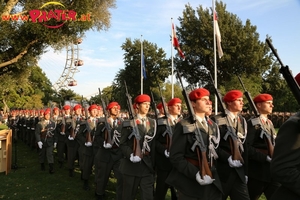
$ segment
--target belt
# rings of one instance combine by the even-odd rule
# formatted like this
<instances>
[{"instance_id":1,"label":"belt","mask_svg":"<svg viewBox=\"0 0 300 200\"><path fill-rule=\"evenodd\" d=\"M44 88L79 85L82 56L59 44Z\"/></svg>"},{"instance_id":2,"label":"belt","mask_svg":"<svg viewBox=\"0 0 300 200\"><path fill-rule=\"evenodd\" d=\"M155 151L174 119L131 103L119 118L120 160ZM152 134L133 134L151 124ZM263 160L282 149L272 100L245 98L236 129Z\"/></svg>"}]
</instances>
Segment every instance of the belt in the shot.
<instances>
[{"instance_id":1,"label":"belt","mask_svg":"<svg viewBox=\"0 0 300 200\"><path fill-rule=\"evenodd\" d=\"M197 167L199 167L199 161L194 159L188 158L186 157L185 159L192 164ZM208 165L210 165L210 162L208 162Z\"/></svg>"},{"instance_id":2,"label":"belt","mask_svg":"<svg viewBox=\"0 0 300 200\"><path fill-rule=\"evenodd\" d=\"M261 149L257 148L255 149L266 155L268 155L268 150L266 149Z\"/></svg>"}]
</instances>

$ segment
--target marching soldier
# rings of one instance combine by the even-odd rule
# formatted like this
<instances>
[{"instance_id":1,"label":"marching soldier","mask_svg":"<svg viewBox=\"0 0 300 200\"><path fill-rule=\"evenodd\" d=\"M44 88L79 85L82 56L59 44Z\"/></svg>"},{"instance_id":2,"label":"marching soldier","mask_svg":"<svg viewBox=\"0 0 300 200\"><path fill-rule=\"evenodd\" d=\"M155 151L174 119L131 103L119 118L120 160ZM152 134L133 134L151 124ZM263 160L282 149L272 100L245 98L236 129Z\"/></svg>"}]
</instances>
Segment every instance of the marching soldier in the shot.
<instances>
[{"instance_id":1,"label":"marching soldier","mask_svg":"<svg viewBox=\"0 0 300 200\"><path fill-rule=\"evenodd\" d=\"M98 143L99 149L95 156L95 167L96 171L95 175L96 185L96 195L97 199L101 200L105 195L105 191L112 169L114 173L114 177L117 179L116 194L116 200L122 200L122 186L123 184L122 175L119 169L121 159L123 155L119 147L119 143L121 135L122 125L123 120L118 117L119 113L119 104L116 102L112 102L107 105L106 109L109 113L109 118L108 116L101 118L98 127L100 135L95 135L95 143ZM106 122L103 120L107 120Z\"/></svg>"},{"instance_id":2,"label":"marching soldier","mask_svg":"<svg viewBox=\"0 0 300 200\"><path fill-rule=\"evenodd\" d=\"M254 200L259 199L259 198L263 192L268 200L273 194L278 188L279 184L273 181L272 182L270 171L270 163L272 159L276 132L271 121L268 119L268 115L272 113L273 107L273 97L269 94L258 94L253 100L256 106L257 110L260 115L258 118L253 118L248 121L248 126L247 141L249 146L248 150L249 160L248 175L249 179L247 184L250 198Z\"/></svg>"},{"instance_id":3,"label":"marching soldier","mask_svg":"<svg viewBox=\"0 0 300 200\"><path fill-rule=\"evenodd\" d=\"M90 112L90 117L86 119L85 128L85 130L80 134L85 134L86 142L85 140L85 145L83 151L83 158L82 175L82 179L84 182L83 189L86 190L90 190L89 183L88 181L90 176L92 172L92 168L94 163L94 156L96 152L99 147L94 143L94 136L98 134L99 130L97 127L98 125L98 121L97 116L98 110L97 112L98 107L95 103L88 108L89 114Z\"/></svg>"},{"instance_id":4,"label":"marching soldier","mask_svg":"<svg viewBox=\"0 0 300 200\"><path fill-rule=\"evenodd\" d=\"M39 149L39 153L38 151L39 157L39 161L41 165L41 170L45 170L45 163L44 165L46 158L49 165L49 173L52 174L54 173L53 162L54 164L53 151L53 150L56 146L57 142L54 136L55 124L55 122L51 121L50 118L50 109L47 109L44 113L44 120L39 122L36 127L35 132L36 139Z\"/></svg>"},{"instance_id":5,"label":"marching soldier","mask_svg":"<svg viewBox=\"0 0 300 200\"><path fill-rule=\"evenodd\" d=\"M172 165L169 159L169 153L171 145L172 136L174 132L174 128L176 124L180 119L179 117L181 113L181 105L182 101L178 98L173 98L167 103L168 109L168 116L164 117L162 116L158 119L156 139L156 153L155 157L156 161L156 180L155 199L160 200L164 200L169 187L171 191L171 195L173 200L177 199L175 189L171 186L165 183L165 181L172 169ZM161 113L165 114L163 108L161 109L157 106ZM161 107L163 107L162 102Z\"/></svg>"},{"instance_id":6,"label":"marching soldier","mask_svg":"<svg viewBox=\"0 0 300 200\"><path fill-rule=\"evenodd\" d=\"M85 120L82 116L81 114L81 110L82 108L80 104L78 104L73 107L74 114L72 118L71 129L68 136L67 144L68 160L69 176L73 178L74 166L74 165L76 158L78 152L78 159L80 168L82 168L83 164L83 146L85 141L85 137L81 134L79 134L85 124Z\"/></svg>"},{"instance_id":7,"label":"marching soldier","mask_svg":"<svg viewBox=\"0 0 300 200\"><path fill-rule=\"evenodd\" d=\"M299 132L300 120L300 112L298 111L295 115L291 116L280 128L275 141L276 143L271 163L271 172L272 178L277 181L282 185L276 191L271 198L271 200L281 200L283 199L296 200L300 199L300 162ZM300 73L296 75L295 79L298 85L300 85Z\"/></svg>"},{"instance_id":8,"label":"marching soldier","mask_svg":"<svg viewBox=\"0 0 300 200\"><path fill-rule=\"evenodd\" d=\"M135 199L138 188L140 188L141 194L141 198L145 200L153 200L154 176L154 168L155 142L154 138L156 133L156 124L155 120L147 117L149 111L151 99L149 95L143 94L136 97L134 101L136 104L138 114L131 120L125 120L123 123L123 127L121 133L120 147L122 151L125 158L121 160L120 169L123 175L123 190L122 199L131 200ZM131 101L127 103L131 106ZM134 113L133 109L131 114L135 114Z\"/></svg>"},{"instance_id":9,"label":"marching soldier","mask_svg":"<svg viewBox=\"0 0 300 200\"><path fill-rule=\"evenodd\" d=\"M58 158L59 168L62 168L64 162L66 157L67 157L67 136L68 134L69 136L72 125L72 117L70 112L71 108L71 106L69 105L64 105L63 108L64 114L63 114L61 123L58 125L60 125L60 129L59 134L57 134L58 141L57 148L57 154Z\"/></svg>"},{"instance_id":10,"label":"marching soldier","mask_svg":"<svg viewBox=\"0 0 300 200\"><path fill-rule=\"evenodd\" d=\"M218 157L216 151L219 140L219 130L217 125L213 121L206 117L206 113L208 113L210 108L209 91L203 88L198 88L200 89L193 90L186 99L190 112L191 110L190 117L182 120L176 124L173 137L170 153L170 160L173 165L172 170L167 179L166 182L176 188L178 193L178 199L184 199L195 200L200 199L209 200L213 199L215 200L222 199L222 190L220 181L216 169L216 160Z\"/></svg>"},{"instance_id":11,"label":"marching soldier","mask_svg":"<svg viewBox=\"0 0 300 200\"><path fill-rule=\"evenodd\" d=\"M247 186L247 169L248 165L247 163L248 159L247 146L245 142L247 133L247 125L246 121L240 114L244 105L243 100L243 93L238 90L232 90L227 92L223 98L226 107L225 111L226 116L224 117L220 115L215 116L215 120L219 126L220 132L220 141L218 151L218 156L219 156L217 169L222 185L224 195L223 196L223 200L226 200L229 195L232 200L249 200L249 196Z\"/></svg>"}]
</instances>

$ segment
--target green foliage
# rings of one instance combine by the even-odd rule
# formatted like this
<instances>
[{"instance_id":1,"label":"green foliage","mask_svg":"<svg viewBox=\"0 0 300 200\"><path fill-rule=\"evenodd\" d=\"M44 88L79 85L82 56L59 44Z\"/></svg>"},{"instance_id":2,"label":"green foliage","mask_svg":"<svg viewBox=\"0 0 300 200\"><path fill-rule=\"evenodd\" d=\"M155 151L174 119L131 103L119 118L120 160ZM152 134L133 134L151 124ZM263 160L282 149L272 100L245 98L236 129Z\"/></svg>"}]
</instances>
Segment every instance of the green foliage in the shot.
<instances>
[{"instance_id":1,"label":"green foliage","mask_svg":"<svg viewBox=\"0 0 300 200\"><path fill-rule=\"evenodd\" d=\"M125 42L121 47L125 51L124 56L125 69L121 69L117 74L113 83L113 94L112 99L118 100L121 104L122 107L126 106L124 81L126 81L129 93L133 98L141 93L141 44L140 40L136 39L132 42L128 37ZM170 74L171 68L171 64L169 59L166 59L166 54L162 48L158 48L157 45L144 40L143 43L143 51L146 69L147 78L143 80L143 93L150 94L150 88L158 87L158 84L163 83Z\"/></svg>"}]
</instances>

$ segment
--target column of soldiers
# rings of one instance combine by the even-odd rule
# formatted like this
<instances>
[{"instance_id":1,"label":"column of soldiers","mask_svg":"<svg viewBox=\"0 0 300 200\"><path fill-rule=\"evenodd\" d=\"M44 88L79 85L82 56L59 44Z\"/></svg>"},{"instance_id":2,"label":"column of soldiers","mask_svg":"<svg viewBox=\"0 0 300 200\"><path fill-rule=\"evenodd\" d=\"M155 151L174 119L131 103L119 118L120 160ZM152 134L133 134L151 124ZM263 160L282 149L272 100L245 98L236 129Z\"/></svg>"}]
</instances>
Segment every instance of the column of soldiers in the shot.
<instances>
[{"instance_id":1,"label":"column of soldiers","mask_svg":"<svg viewBox=\"0 0 300 200\"><path fill-rule=\"evenodd\" d=\"M269 200L281 185L271 178L270 170L275 142L275 130L273 124L268 118L273 108L273 97L269 94L259 94L253 100L260 115L245 119L241 114L243 106L243 93L238 90L232 90L227 92L222 99L225 106L225 112L211 117L212 103L209 98L211 94L207 89L203 88L193 89L188 95L183 88L184 99L189 111L189 116L182 117L181 105L183 101L176 97L165 103L159 104L157 108L160 114L153 119L149 114L151 99L147 94L138 95L134 100L133 105L127 102L134 110L126 120L120 117L120 105L116 102L111 102L104 108L94 104L84 108L79 104L72 107L66 104L61 111L57 108L43 110L39 112L20 111L11 113L10 125L17 130L15 135L31 147L37 147L41 170L45 170L47 161L49 168L49 173L54 174L54 167L53 148L57 149L58 168L62 168L66 160L70 178L74 177L75 161L78 160L84 190L90 190L89 180L94 168L95 176L95 193L96 199L105 199L105 190L112 172L117 181L116 190L116 199L135 199L138 192L141 199L150 200L154 199L161 200L165 199L167 191L170 190L172 199L196 200L201 199L225 199L239 200L258 199L264 193Z\"/></svg>"}]
</instances>

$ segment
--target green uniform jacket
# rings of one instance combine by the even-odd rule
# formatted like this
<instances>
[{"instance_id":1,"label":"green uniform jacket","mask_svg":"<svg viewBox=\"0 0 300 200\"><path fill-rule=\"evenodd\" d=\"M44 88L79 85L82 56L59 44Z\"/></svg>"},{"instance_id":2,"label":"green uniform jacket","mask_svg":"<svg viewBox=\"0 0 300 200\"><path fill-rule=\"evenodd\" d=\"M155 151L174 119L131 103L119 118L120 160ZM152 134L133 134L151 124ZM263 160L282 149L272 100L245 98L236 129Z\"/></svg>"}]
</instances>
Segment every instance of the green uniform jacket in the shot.
<instances>
[{"instance_id":1,"label":"green uniform jacket","mask_svg":"<svg viewBox=\"0 0 300 200\"><path fill-rule=\"evenodd\" d=\"M280 128L277 136L275 140L276 145L275 145L273 157L271 163L271 174L275 181L277 181L282 184L282 188L278 189L274 196L277 195L279 196L278 192L280 191L286 194L281 194L281 196L286 196L286 199L300 199L300 112L299 112L288 119Z\"/></svg>"},{"instance_id":2,"label":"green uniform jacket","mask_svg":"<svg viewBox=\"0 0 300 200\"><path fill-rule=\"evenodd\" d=\"M195 130L191 130L186 131L188 125L192 124L190 118L185 118L187 119L182 120L175 125L175 130L173 136L172 144L170 152L170 160L173 166L172 170L166 181L168 184L173 186L183 193L192 197L201 198L204 192L203 191L205 187L214 187L218 189L221 194L222 190L221 185L215 166L216 160L211 168L212 175L215 180L212 184L204 186L200 185L196 180L196 175L199 171L199 167L193 164L186 159L198 161L198 157L196 152L191 149L196 140L195 139ZM197 126L199 127L204 143L207 147L209 138L208 135L200 123L197 122ZM208 123L209 133L217 133L218 126L212 122ZM208 147L206 149L206 154L208 154Z\"/></svg>"},{"instance_id":3,"label":"green uniform jacket","mask_svg":"<svg viewBox=\"0 0 300 200\"><path fill-rule=\"evenodd\" d=\"M134 137L133 135L130 139L128 138L132 132L132 128L130 124L130 121L126 120L123 123L123 127L121 133L120 147L125 158L121 160L120 169L123 174L134 176L141 177L145 175L148 175L149 173L154 174L155 152L155 139L153 138L148 144L150 148L150 152L147 152L148 155L144 155L141 162L135 163L131 162L130 160L130 156L133 152ZM154 120L150 118L148 118L149 124L149 129L146 134L143 127L143 125L137 124L141 138L140 143L141 148L142 148L144 140L145 135L152 137L156 136L154 131L156 124Z\"/></svg>"}]
</instances>

